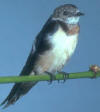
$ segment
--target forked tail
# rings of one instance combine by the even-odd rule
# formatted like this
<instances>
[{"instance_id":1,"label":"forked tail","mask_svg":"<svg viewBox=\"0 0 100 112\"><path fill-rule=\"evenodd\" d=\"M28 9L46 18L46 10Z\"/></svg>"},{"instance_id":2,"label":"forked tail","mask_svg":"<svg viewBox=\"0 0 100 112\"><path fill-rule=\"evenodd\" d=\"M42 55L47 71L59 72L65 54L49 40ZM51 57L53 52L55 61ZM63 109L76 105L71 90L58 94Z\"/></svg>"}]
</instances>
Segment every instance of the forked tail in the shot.
<instances>
[{"instance_id":1,"label":"forked tail","mask_svg":"<svg viewBox=\"0 0 100 112\"><path fill-rule=\"evenodd\" d=\"M10 105L15 103L19 98L27 93L37 82L30 82L26 83L16 83L7 97L0 105L2 106L3 104L4 106L3 109L9 106ZM6 105L4 105L4 104L5 104Z\"/></svg>"}]
</instances>

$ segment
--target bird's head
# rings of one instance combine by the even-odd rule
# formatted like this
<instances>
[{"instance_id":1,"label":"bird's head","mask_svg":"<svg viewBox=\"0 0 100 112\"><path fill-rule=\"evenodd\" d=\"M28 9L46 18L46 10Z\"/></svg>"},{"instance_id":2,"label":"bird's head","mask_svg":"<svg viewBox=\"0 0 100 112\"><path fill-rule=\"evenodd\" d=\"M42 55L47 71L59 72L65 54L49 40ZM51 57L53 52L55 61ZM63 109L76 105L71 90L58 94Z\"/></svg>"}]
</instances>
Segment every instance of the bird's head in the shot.
<instances>
[{"instance_id":1,"label":"bird's head","mask_svg":"<svg viewBox=\"0 0 100 112\"><path fill-rule=\"evenodd\" d=\"M84 14L80 12L78 8L74 5L70 4L65 4L61 6L60 6L55 9L53 13L52 18L56 20L60 20L66 22L68 24L77 24L79 21L80 16L83 16Z\"/></svg>"}]
</instances>

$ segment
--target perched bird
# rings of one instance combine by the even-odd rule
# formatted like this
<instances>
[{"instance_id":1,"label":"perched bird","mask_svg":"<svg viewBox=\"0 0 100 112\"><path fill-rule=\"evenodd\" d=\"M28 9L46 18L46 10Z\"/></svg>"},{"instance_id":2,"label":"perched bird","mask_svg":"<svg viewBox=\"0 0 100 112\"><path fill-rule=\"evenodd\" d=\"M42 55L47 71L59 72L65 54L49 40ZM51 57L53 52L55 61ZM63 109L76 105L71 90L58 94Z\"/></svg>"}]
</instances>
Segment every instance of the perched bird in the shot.
<instances>
[{"instance_id":1,"label":"perched bird","mask_svg":"<svg viewBox=\"0 0 100 112\"><path fill-rule=\"evenodd\" d=\"M28 57L27 61L20 74L21 76L28 75L34 75L47 73L54 74L61 71L63 67L68 61L74 52L78 41L78 37L80 29L79 24L79 19L81 15L83 15L75 5L69 4L65 4L56 8L53 13L47 21L45 25L44 25L42 29L37 36L33 45L30 53ZM27 93L37 82L29 82L25 83L25 82L23 83L16 83L12 89L10 93L7 97L2 103L1 105L5 104L4 108L8 107L10 105L15 103L19 98Z\"/></svg>"}]
</instances>

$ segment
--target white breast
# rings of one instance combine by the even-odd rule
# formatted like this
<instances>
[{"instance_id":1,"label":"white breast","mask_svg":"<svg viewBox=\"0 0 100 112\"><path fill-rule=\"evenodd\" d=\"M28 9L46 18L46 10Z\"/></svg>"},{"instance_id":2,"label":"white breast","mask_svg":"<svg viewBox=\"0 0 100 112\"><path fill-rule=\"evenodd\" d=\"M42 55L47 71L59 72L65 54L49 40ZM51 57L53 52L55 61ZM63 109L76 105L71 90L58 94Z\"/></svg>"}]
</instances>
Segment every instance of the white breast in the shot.
<instances>
[{"instance_id":1,"label":"white breast","mask_svg":"<svg viewBox=\"0 0 100 112\"><path fill-rule=\"evenodd\" d=\"M53 35L54 36L50 38L52 39L50 40L53 46L53 50L52 51L55 56L55 59L52 67L55 68L59 69L60 68L64 65L66 61L70 58L73 53L75 49L77 44L77 40L78 34L76 34L72 36L67 35L60 27L57 32Z\"/></svg>"}]
</instances>

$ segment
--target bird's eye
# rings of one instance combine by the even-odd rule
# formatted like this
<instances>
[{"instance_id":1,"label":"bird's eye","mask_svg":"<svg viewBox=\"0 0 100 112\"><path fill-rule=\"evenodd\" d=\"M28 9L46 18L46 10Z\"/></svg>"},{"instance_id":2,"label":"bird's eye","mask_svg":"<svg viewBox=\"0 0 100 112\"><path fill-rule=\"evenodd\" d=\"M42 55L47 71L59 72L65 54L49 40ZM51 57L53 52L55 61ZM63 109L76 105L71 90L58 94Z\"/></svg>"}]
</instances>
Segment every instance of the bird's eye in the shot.
<instances>
[{"instance_id":1,"label":"bird's eye","mask_svg":"<svg viewBox=\"0 0 100 112\"><path fill-rule=\"evenodd\" d=\"M63 15L67 15L68 13L69 12L65 11L64 10Z\"/></svg>"}]
</instances>

